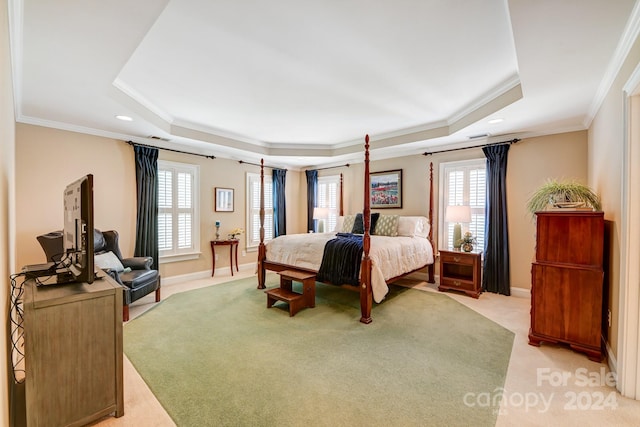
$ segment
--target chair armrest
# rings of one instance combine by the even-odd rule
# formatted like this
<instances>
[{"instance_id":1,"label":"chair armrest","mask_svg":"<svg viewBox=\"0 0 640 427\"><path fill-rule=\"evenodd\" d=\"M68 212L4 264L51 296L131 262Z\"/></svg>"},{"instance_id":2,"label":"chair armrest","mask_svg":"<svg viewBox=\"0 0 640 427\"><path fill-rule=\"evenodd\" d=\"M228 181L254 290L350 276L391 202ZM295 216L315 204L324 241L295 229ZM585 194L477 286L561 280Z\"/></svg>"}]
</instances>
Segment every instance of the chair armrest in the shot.
<instances>
[{"instance_id":1,"label":"chair armrest","mask_svg":"<svg viewBox=\"0 0 640 427\"><path fill-rule=\"evenodd\" d=\"M134 270L140 270L142 269L149 270L153 261L152 257L134 257L130 258L126 258L122 259L122 263L125 268L128 267Z\"/></svg>"},{"instance_id":2,"label":"chair armrest","mask_svg":"<svg viewBox=\"0 0 640 427\"><path fill-rule=\"evenodd\" d=\"M119 284L119 285L124 286L124 285L121 280L119 274L116 270L107 268L108 269L101 269Z\"/></svg>"}]
</instances>

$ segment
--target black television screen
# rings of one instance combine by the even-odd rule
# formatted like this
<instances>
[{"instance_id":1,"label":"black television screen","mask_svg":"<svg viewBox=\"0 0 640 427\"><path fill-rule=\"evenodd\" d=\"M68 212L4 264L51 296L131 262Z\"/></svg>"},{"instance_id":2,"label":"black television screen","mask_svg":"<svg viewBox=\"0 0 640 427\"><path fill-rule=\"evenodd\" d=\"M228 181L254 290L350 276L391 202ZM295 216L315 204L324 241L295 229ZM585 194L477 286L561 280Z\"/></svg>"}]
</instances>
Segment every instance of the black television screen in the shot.
<instances>
[{"instance_id":1,"label":"black television screen","mask_svg":"<svg viewBox=\"0 0 640 427\"><path fill-rule=\"evenodd\" d=\"M94 245L93 232L94 228L93 207L93 175L89 174L68 185L64 191L64 216L63 247L67 260L70 260L68 269L75 281L80 282L92 283L94 278Z\"/></svg>"}]
</instances>

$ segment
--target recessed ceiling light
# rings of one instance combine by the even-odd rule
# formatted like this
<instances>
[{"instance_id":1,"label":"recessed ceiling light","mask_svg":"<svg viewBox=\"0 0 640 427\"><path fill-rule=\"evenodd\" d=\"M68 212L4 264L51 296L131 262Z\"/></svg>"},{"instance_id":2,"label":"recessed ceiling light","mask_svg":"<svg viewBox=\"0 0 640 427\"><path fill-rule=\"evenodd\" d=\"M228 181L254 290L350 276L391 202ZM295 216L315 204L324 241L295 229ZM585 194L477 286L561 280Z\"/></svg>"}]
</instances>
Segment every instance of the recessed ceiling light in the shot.
<instances>
[{"instance_id":1,"label":"recessed ceiling light","mask_svg":"<svg viewBox=\"0 0 640 427\"><path fill-rule=\"evenodd\" d=\"M132 121L134 120L130 117L125 115L116 115L115 117L120 120L127 121Z\"/></svg>"},{"instance_id":2,"label":"recessed ceiling light","mask_svg":"<svg viewBox=\"0 0 640 427\"><path fill-rule=\"evenodd\" d=\"M502 118L494 118L496 119L492 119L487 122L490 124L496 124L504 121L504 119Z\"/></svg>"}]
</instances>

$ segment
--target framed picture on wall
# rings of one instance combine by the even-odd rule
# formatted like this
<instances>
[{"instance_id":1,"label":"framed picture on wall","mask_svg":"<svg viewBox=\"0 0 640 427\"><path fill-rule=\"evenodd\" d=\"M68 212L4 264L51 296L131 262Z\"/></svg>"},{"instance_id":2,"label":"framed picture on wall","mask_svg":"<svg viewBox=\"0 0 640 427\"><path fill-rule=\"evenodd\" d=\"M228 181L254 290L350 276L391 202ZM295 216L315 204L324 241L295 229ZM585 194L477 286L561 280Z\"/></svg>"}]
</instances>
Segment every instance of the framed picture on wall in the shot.
<instances>
[{"instance_id":1,"label":"framed picture on wall","mask_svg":"<svg viewBox=\"0 0 640 427\"><path fill-rule=\"evenodd\" d=\"M388 208L402 208L402 169L398 170L394 170L370 173L370 207L373 209Z\"/></svg>"},{"instance_id":2,"label":"framed picture on wall","mask_svg":"<svg viewBox=\"0 0 640 427\"><path fill-rule=\"evenodd\" d=\"M234 212L234 189L215 187L215 212Z\"/></svg>"}]
</instances>

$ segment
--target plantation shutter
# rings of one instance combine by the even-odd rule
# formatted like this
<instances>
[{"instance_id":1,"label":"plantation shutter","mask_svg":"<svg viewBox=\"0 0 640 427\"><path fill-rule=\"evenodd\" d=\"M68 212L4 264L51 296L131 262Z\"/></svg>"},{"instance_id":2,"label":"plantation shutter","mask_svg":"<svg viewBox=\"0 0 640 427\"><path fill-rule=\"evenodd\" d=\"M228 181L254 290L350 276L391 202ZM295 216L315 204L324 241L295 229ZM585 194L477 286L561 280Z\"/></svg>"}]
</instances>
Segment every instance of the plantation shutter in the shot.
<instances>
[{"instance_id":1,"label":"plantation shutter","mask_svg":"<svg viewBox=\"0 0 640 427\"><path fill-rule=\"evenodd\" d=\"M453 229L455 224L444 221L444 214L446 206L461 205L469 205L471 209L471 223L462 224L463 231L469 231L476 239L475 248L484 248L485 238L485 211L486 189L486 159L476 159L466 161L442 163L441 168L441 174L443 178L441 191L443 195L441 217L440 247L449 248L453 247Z\"/></svg>"}]
</instances>

